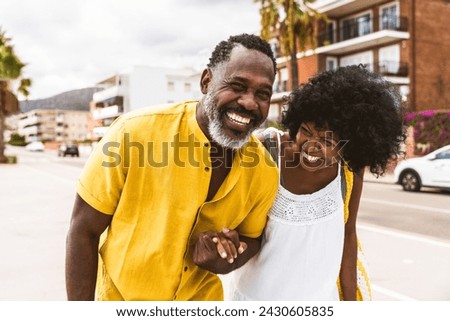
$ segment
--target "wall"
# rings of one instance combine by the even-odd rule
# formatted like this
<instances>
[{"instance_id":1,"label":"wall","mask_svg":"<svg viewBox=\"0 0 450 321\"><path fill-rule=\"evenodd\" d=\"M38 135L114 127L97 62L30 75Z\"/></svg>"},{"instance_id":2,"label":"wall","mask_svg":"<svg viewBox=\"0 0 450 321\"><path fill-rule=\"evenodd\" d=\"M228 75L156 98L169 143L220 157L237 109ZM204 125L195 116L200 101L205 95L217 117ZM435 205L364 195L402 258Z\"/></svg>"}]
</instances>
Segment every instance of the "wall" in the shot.
<instances>
[{"instance_id":1,"label":"wall","mask_svg":"<svg viewBox=\"0 0 450 321\"><path fill-rule=\"evenodd\" d=\"M450 15L450 3L442 0L429 0L425 1L415 0L416 10L416 21L415 36L416 44L415 48L416 62L416 110L441 109L450 109L450 70L450 36L448 18Z\"/></svg>"}]
</instances>

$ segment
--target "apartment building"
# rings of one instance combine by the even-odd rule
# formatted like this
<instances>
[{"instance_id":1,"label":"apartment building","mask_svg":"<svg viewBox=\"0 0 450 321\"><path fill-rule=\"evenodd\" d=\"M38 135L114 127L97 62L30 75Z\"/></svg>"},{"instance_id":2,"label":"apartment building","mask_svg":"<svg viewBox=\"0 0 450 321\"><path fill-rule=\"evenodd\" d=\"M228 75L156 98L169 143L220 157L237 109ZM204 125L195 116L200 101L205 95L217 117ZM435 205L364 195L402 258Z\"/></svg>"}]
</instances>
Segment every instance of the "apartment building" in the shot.
<instances>
[{"instance_id":1,"label":"apartment building","mask_svg":"<svg viewBox=\"0 0 450 321\"><path fill-rule=\"evenodd\" d=\"M317 0L311 7L327 16L329 21L318 26L317 33L317 48L297 54L299 73L299 83L305 83L312 76L318 72L352 64L363 64L370 70L383 75L398 86L408 109L415 111L434 109L450 109L450 36L447 19L450 15L450 1L446 0ZM289 91L289 65L285 58L279 58L279 83L281 88L275 96L276 103L285 91Z\"/></svg>"},{"instance_id":2,"label":"apartment building","mask_svg":"<svg viewBox=\"0 0 450 321\"><path fill-rule=\"evenodd\" d=\"M11 118L10 130L26 137L26 141L30 142L35 141L50 141L54 142L79 141L90 139L88 131L89 103L92 99L92 95L100 88L92 87L68 91L46 98L41 99L20 101L20 107L21 113Z\"/></svg>"},{"instance_id":3,"label":"apartment building","mask_svg":"<svg viewBox=\"0 0 450 321\"><path fill-rule=\"evenodd\" d=\"M25 136L26 142L41 141L55 142L82 141L87 139L87 129L89 112L87 111L64 110L52 109L35 109L21 114L17 123L19 134Z\"/></svg>"},{"instance_id":4,"label":"apartment building","mask_svg":"<svg viewBox=\"0 0 450 321\"><path fill-rule=\"evenodd\" d=\"M121 114L140 108L153 105L165 103L171 103L191 99L197 99L201 97L199 85L200 81L200 73L190 69L175 69L145 66L134 66L128 70L114 75L95 85L104 89L93 94L93 98L90 105L91 115L89 126L93 139L97 139L103 136L109 125Z\"/></svg>"}]
</instances>

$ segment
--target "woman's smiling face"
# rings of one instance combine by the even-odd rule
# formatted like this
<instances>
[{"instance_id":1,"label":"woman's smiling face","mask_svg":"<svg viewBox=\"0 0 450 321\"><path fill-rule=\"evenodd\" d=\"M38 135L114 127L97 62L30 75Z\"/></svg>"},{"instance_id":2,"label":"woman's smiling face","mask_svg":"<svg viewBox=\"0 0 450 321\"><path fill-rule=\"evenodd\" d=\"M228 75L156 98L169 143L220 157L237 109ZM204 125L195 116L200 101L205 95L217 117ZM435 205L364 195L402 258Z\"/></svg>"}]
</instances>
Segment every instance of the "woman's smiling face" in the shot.
<instances>
[{"instance_id":1,"label":"woman's smiling face","mask_svg":"<svg viewBox=\"0 0 450 321\"><path fill-rule=\"evenodd\" d=\"M313 122L306 122L301 124L297 133L293 146L294 152L295 152L302 167L308 170L314 171L331 166L338 162L341 158L341 150L344 144L338 140L340 139L334 135L332 131L325 129L317 128Z\"/></svg>"}]
</instances>

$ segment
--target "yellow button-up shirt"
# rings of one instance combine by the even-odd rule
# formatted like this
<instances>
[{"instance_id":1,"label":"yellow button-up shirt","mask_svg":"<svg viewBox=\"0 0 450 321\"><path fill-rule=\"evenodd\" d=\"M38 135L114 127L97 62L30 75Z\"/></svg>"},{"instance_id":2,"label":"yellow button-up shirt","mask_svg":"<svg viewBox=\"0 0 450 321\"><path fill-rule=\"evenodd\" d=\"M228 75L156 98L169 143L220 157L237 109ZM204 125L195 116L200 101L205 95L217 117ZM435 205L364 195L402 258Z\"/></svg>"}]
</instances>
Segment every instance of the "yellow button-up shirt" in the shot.
<instances>
[{"instance_id":1,"label":"yellow button-up shirt","mask_svg":"<svg viewBox=\"0 0 450 321\"><path fill-rule=\"evenodd\" d=\"M97 284L97 298L103 300L223 300L223 292L220 280L216 275L196 266L191 259L191 247L200 233L209 230L219 231L224 227L235 229L242 235L254 238L260 236L265 225L267 213L277 192L278 173L275 165L263 146L255 137L235 154L230 172L212 200L205 203L212 172L209 156L210 143L198 125L195 115L197 101L174 105L154 106L123 115L111 127L91 155L77 184L77 192L89 205L103 213L114 216L100 249L102 268Z\"/></svg>"}]
</instances>

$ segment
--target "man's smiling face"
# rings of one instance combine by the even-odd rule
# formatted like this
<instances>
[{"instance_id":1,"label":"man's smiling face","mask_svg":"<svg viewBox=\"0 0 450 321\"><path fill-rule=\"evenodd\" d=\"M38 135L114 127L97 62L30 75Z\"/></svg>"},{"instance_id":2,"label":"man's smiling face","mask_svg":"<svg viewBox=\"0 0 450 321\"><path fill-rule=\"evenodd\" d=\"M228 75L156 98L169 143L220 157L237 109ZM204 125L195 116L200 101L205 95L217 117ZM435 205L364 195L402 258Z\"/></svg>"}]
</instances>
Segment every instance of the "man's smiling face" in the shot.
<instances>
[{"instance_id":1,"label":"man's smiling face","mask_svg":"<svg viewBox=\"0 0 450 321\"><path fill-rule=\"evenodd\" d=\"M202 74L202 91L205 95L201 105L206 117L200 115L199 125L209 138L226 148L239 148L247 142L252 131L260 126L267 117L270 105L274 75L273 63L269 57L259 51L248 49L242 46L238 46L233 49L229 60L213 69L209 69Z\"/></svg>"}]
</instances>

